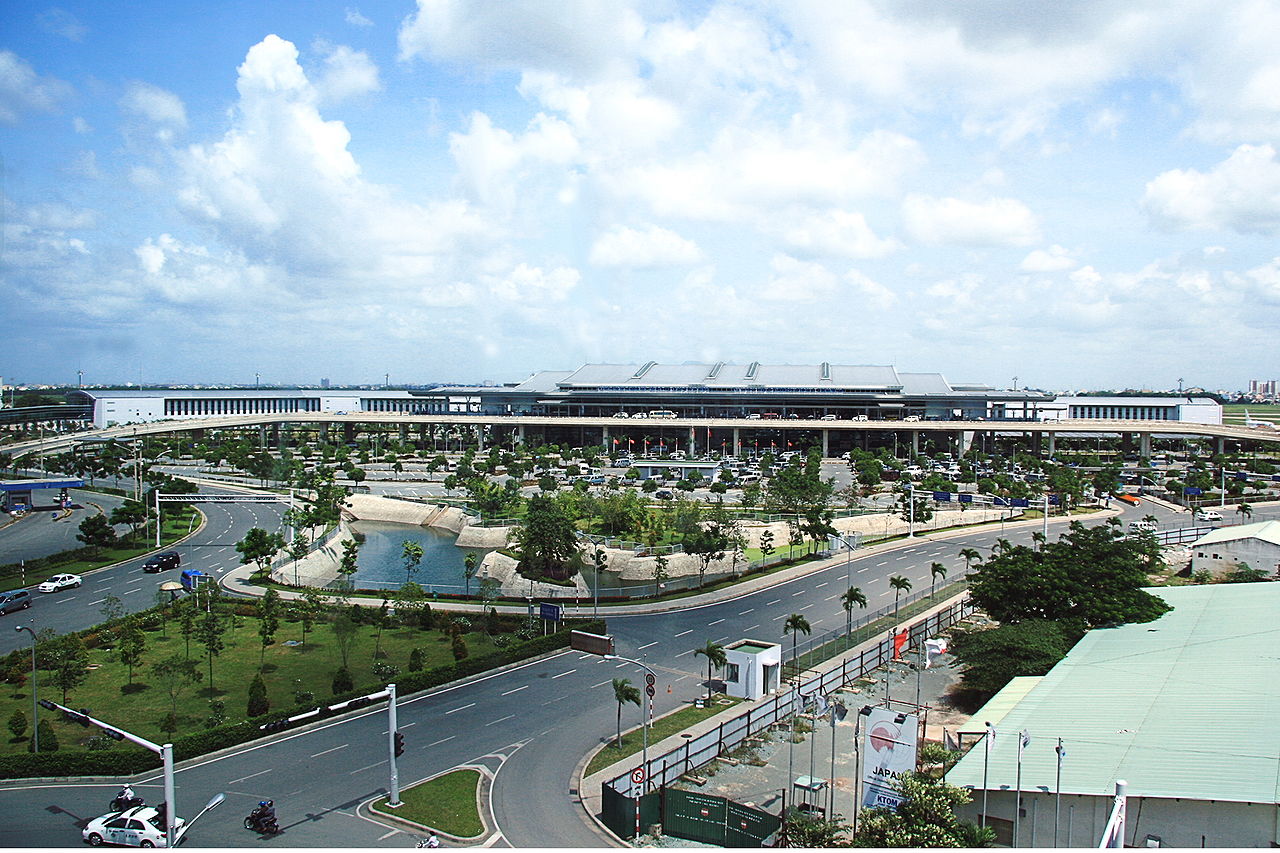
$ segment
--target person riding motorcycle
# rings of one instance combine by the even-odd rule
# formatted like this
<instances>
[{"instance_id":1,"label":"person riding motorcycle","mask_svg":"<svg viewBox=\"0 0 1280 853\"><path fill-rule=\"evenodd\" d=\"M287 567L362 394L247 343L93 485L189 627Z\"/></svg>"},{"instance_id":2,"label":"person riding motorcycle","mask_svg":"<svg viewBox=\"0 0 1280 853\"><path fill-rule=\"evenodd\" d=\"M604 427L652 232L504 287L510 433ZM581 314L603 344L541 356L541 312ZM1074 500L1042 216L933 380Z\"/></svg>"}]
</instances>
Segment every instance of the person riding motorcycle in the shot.
<instances>
[{"instance_id":1,"label":"person riding motorcycle","mask_svg":"<svg viewBox=\"0 0 1280 853\"><path fill-rule=\"evenodd\" d=\"M122 810L145 804L143 799L135 794L131 786L127 784L117 793L111 804L113 810Z\"/></svg>"},{"instance_id":2,"label":"person riding motorcycle","mask_svg":"<svg viewBox=\"0 0 1280 853\"><path fill-rule=\"evenodd\" d=\"M260 802L256 808L249 814L249 820L254 828L262 830L276 831L277 821L273 799Z\"/></svg>"}]
</instances>

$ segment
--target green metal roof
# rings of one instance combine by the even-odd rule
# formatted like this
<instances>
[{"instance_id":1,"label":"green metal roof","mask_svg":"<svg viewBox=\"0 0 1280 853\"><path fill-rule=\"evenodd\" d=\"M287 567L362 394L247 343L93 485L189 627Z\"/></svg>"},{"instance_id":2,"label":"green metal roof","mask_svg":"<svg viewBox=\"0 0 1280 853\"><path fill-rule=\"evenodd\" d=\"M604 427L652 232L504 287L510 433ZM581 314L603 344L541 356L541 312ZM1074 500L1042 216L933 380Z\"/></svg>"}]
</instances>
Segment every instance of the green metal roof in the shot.
<instances>
[{"instance_id":1,"label":"green metal roof","mask_svg":"<svg viewBox=\"0 0 1280 853\"><path fill-rule=\"evenodd\" d=\"M985 734L988 721L999 730L1005 716L1018 705L1035 686L1039 684L1044 676L1020 676L1013 679L984 705L980 712L959 728L958 733L964 735Z\"/></svg>"},{"instance_id":2,"label":"green metal roof","mask_svg":"<svg viewBox=\"0 0 1280 853\"><path fill-rule=\"evenodd\" d=\"M1280 802L1280 591L1280 582L1150 588L1175 608L1154 622L1093 630L1014 707L1004 713L990 757L989 780L991 790L1014 788L1019 732L1025 729L1032 736L1022 760L1022 790L1055 791L1056 739L1063 738L1065 750L1061 789L1064 793L1111 795L1116 780L1127 780L1130 796L1216 800L1272 804ZM950 771L949 782L981 789L985 748L979 743ZM972 719L984 720L985 708Z\"/></svg>"}]
</instances>

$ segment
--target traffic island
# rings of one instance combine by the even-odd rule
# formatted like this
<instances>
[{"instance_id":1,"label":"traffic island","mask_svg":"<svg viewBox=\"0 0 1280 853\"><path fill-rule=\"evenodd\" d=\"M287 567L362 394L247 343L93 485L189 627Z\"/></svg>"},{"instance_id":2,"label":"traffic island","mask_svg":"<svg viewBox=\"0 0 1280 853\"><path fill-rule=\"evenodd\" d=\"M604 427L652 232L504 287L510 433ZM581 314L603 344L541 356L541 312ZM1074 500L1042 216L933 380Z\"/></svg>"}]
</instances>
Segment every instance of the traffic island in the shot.
<instances>
[{"instance_id":1,"label":"traffic island","mask_svg":"<svg viewBox=\"0 0 1280 853\"><path fill-rule=\"evenodd\" d=\"M402 806L392 808L388 806L386 797L375 799L369 806L370 811L381 817L409 826L424 833L435 832L449 843L459 845L474 845L483 840L489 833L482 816L482 782L486 785L491 781L479 768L462 767L422 781L401 791Z\"/></svg>"}]
</instances>

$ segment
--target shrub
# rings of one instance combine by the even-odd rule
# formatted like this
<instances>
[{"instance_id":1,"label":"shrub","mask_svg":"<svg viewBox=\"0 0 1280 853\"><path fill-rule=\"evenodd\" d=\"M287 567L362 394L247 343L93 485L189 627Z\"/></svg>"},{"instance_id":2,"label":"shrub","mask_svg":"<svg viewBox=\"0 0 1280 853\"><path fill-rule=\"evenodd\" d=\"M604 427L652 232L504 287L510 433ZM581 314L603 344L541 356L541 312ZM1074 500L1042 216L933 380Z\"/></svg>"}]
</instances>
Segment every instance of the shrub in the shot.
<instances>
[{"instance_id":1,"label":"shrub","mask_svg":"<svg viewBox=\"0 0 1280 853\"><path fill-rule=\"evenodd\" d=\"M247 716L251 718L261 716L269 711L270 705L265 684L260 672L254 676L250 684L248 691Z\"/></svg>"},{"instance_id":2,"label":"shrub","mask_svg":"<svg viewBox=\"0 0 1280 853\"><path fill-rule=\"evenodd\" d=\"M411 672L417 672L423 670L424 658L423 649L415 647L411 652L408 667Z\"/></svg>"},{"instance_id":3,"label":"shrub","mask_svg":"<svg viewBox=\"0 0 1280 853\"><path fill-rule=\"evenodd\" d=\"M162 731L172 734L178 730L178 726L176 716L172 711L167 712L160 725Z\"/></svg>"},{"instance_id":4,"label":"shrub","mask_svg":"<svg viewBox=\"0 0 1280 853\"><path fill-rule=\"evenodd\" d=\"M294 699L296 706L303 707L314 705L316 700L314 692L303 690L299 690L294 692Z\"/></svg>"},{"instance_id":5,"label":"shrub","mask_svg":"<svg viewBox=\"0 0 1280 853\"><path fill-rule=\"evenodd\" d=\"M453 638L451 649L454 657L456 661L460 661L468 657L468 651L465 640L461 633L456 633Z\"/></svg>"},{"instance_id":6,"label":"shrub","mask_svg":"<svg viewBox=\"0 0 1280 853\"><path fill-rule=\"evenodd\" d=\"M335 672L332 682L332 691L335 697L354 689L354 682L351 673L344 666Z\"/></svg>"},{"instance_id":7,"label":"shrub","mask_svg":"<svg viewBox=\"0 0 1280 853\"><path fill-rule=\"evenodd\" d=\"M47 753L57 752L59 748L59 742L55 731L47 719L41 719L37 727L39 737L40 753ZM35 738L33 734L29 747L29 751L34 752L35 746Z\"/></svg>"},{"instance_id":8,"label":"shrub","mask_svg":"<svg viewBox=\"0 0 1280 853\"><path fill-rule=\"evenodd\" d=\"M210 715L206 719L204 723L206 729L214 729L226 723L225 704L222 700L210 700Z\"/></svg>"},{"instance_id":9,"label":"shrub","mask_svg":"<svg viewBox=\"0 0 1280 853\"><path fill-rule=\"evenodd\" d=\"M27 729L29 723L23 711L18 708L8 720L8 727L13 736L14 740L21 740Z\"/></svg>"}]
</instances>

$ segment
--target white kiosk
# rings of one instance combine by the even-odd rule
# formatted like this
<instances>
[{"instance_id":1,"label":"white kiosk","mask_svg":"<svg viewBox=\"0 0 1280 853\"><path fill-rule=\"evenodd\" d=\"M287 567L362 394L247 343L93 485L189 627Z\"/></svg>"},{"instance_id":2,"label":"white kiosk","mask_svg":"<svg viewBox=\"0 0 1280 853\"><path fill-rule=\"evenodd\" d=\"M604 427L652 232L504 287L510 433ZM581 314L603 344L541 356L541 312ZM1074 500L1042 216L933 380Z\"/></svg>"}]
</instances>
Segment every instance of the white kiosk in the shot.
<instances>
[{"instance_id":1,"label":"white kiosk","mask_svg":"<svg viewBox=\"0 0 1280 853\"><path fill-rule=\"evenodd\" d=\"M726 693L730 696L756 700L779 689L782 654L781 644L744 639L725 647L726 663L724 670L724 679L726 686Z\"/></svg>"}]
</instances>

